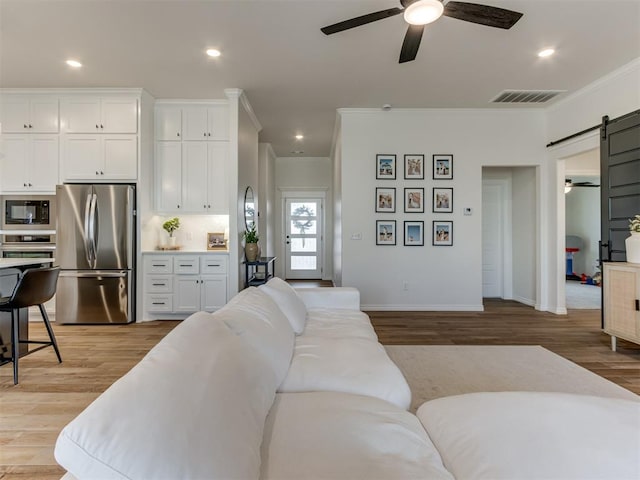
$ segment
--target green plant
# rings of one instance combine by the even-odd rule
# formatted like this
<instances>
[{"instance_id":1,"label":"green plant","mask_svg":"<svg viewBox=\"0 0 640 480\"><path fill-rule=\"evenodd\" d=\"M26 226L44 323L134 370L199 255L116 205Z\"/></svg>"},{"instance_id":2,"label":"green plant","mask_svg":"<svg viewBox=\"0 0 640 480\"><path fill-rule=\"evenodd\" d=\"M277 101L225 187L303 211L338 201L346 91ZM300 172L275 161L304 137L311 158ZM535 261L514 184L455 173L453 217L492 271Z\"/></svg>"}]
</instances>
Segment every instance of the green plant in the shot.
<instances>
[{"instance_id":1,"label":"green plant","mask_svg":"<svg viewBox=\"0 0 640 480\"><path fill-rule=\"evenodd\" d=\"M631 232L633 232L640 233L640 215L635 215L634 219L629 219L629 228Z\"/></svg>"},{"instance_id":2,"label":"green plant","mask_svg":"<svg viewBox=\"0 0 640 480\"><path fill-rule=\"evenodd\" d=\"M178 217L173 217L175 218L170 219L163 223L162 227L168 232L170 237L173 237L173 232L180 228L180 221Z\"/></svg>"},{"instance_id":3,"label":"green plant","mask_svg":"<svg viewBox=\"0 0 640 480\"><path fill-rule=\"evenodd\" d=\"M244 237L245 243L257 243L259 239L258 233L257 233L255 224L253 224L249 229L245 231L243 235Z\"/></svg>"}]
</instances>

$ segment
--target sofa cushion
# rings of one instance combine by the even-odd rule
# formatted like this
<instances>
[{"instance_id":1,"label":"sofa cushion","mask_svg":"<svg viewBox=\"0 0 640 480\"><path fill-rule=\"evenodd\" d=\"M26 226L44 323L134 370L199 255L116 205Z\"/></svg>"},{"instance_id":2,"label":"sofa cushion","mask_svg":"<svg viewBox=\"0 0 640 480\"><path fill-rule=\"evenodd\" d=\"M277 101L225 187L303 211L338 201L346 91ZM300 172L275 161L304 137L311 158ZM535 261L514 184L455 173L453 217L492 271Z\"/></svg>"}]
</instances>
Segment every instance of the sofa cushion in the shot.
<instances>
[{"instance_id":1,"label":"sofa cushion","mask_svg":"<svg viewBox=\"0 0 640 480\"><path fill-rule=\"evenodd\" d=\"M270 297L255 287L251 287L242 291L222 308L212 315L219 321L223 321L235 333L240 336L265 358L264 359L274 370L278 383L284 379L289 368L295 341L295 335L286 317Z\"/></svg>"},{"instance_id":2,"label":"sofa cushion","mask_svg":"<svg viewBox=\"0 0 640 480\"><path fill-rule=\"evenodd\" d=\"M307 480L329 479L334 480L373 479L433 479L454 480L445 469L438 453L415 416L386 402L373 398L334 392L317 392L315 393L278 394L266 422L262 452L261 480Z\"/></svg>"},{"instance_id":3,"label":"sofa cushion","mask_svg":"<svg viewBox=\"0 0 640 480\"><path fill-rule=\"evenodd\" d=\"M223 323L206 313L201 312L191 316L175 328L129 372L109 388L63 429L56 443L55 456L60 465L77 478L148 479L154 478L199 479L258 478L260 465L260 450L265 419L274 399L276 383L275 375L258 354Z\"/></svg>"},{"instance_id":4,"label":"sofa cushion","mask_svg":"<svg viewBox=\"0 0 640 480\"><path fill-rule=\"evenodd\" d=\"M307 310L318 309L322 308L360 310L360 293L356 288L350 287L333 287L329 288L323 287L307 287L294 289L306 306Z\"/></svg>"},{"instance_id":5,"label":"sofa cushion","mask_svg":"<svg viewBox=\"0 0 640 480\"><path fill-rule=\"evenodd\" d=\"M306 322L307 310L305 305L296 292L288 283L277 277L273 277L265 285L261 285L259 289L271 297L286 316L296 334L301 334L304 330Z\"/></svg>"},{"instance_id":6,"label":"sofa cushion","mask_svg":"<svg viewBox=\"0 0 640 480\"><path fill-rule=\"evenodd\" d=\"M525 479L640 479L640 403L627 400L558 393L522 392L491 392L445 397L427 402L420 407L417 414L440 453L447 468L456 478Z\"/></svg>"},{"instance_id":7,"label":"sofa cushion","mask_svg":"<svg viewBox=\"0 0 640 480\"><path fill-rule=\"evenodd\" d=\"M378 338L368 316L364 313L358 310L340 309L332 309L325 308L321 309L312 309L308 310L307 321L303 335L312 337L316 336L328 338L360 338L378 341Z\"/></svg>"},{"instance_id":8,"label":"sofa cushion","mask_svg":"<svg viewBox=\"0 0 640 480\"><path fill-rule=\"evenodd\" d=\"M404 377L396 365L391 361L382 345L369 339L357 338L336 338L312 337L305 334L296 338L294 353L287 376L279 388L278 392L297 392L326 391L350 393L375 397L388 401L401 408L408 409L411 402L411 392Z\"/></svg>"}]
</instances>

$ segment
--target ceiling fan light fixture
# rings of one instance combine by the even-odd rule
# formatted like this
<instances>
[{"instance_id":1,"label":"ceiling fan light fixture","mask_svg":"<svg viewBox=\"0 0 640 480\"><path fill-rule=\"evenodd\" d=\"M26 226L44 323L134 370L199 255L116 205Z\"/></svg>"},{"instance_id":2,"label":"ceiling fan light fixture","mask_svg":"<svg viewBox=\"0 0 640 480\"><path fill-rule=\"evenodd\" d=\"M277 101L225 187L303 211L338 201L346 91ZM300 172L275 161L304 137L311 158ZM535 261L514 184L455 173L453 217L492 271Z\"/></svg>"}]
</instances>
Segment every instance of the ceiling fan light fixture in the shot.
<instances>
[{"instance_id":1,"label":"ceiling fan light fixture","mask_svg":"<svg viewBox=\"0 0 640 480\"><path fill-rule=\"evenodd\" d=\"M407 7L404 11L404 18L406 22L412 25L425 25L433 22L442 16L444 9L443 4L438 0L418 0Z\"/></svg>"}]
</instances>

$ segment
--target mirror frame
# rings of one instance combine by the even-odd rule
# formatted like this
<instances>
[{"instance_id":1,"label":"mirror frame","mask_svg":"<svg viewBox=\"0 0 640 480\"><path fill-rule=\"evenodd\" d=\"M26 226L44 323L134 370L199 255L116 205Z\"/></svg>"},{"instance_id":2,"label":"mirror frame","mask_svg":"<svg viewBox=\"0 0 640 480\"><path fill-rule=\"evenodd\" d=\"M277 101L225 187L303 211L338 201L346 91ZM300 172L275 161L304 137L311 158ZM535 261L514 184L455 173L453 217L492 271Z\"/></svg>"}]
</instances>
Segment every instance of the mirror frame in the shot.
<instances>
[{"instance_id":1,"label":"mirror frame","mask_svg":"<svg viewBox=\"0 0 640 480\"><path fill-rule=\"evenodd\" d=\"M256 225L256 220L255 199L253 191L251 186L248 186L245 191L244 200L244 210L245 228L248 232L252 225Z\"/></svg>"}]
</instances>

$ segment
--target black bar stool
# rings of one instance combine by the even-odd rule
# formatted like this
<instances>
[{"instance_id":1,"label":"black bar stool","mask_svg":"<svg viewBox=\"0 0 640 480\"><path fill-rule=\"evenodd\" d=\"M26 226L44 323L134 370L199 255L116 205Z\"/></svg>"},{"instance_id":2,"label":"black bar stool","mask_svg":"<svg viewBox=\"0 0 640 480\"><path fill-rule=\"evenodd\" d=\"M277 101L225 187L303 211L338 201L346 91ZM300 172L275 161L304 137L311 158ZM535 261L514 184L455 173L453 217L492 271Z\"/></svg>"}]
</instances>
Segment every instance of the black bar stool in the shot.
<instances>
[{"instance_id":1,"label":"black bar stool","mask_svg":"<svg viewBox=\"0 0 640 480\"><path fill-rule=\"evenodd\" d=\"M53 330L43 304L52 298L55 293L60 269L56 267L51 268L35 268L25 270L19 280L11 297L0 297L0 311L11 312L11 360L13 364L14 384L18 384L19 345L24 343L31 344L40 344L40 346L27 352L25 356L52 345L60 363L62 362ZM19 309L37 305L39 307L49 336L50 341L20 340L19 325Z\"/></svg>"}]
</instances>

